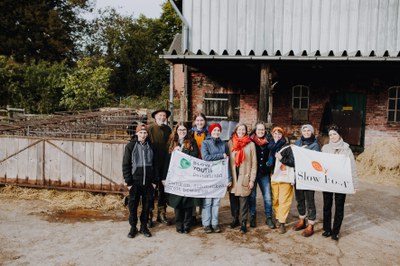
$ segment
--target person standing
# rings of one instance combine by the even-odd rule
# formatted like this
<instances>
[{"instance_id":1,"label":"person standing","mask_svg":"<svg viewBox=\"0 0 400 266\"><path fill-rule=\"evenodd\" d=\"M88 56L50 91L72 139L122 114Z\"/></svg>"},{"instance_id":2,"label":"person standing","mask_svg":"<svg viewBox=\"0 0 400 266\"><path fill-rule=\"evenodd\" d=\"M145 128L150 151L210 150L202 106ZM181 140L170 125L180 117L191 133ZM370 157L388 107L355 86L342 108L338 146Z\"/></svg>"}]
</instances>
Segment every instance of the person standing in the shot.
<instances>
[{"instance_id":1,"label":"person standing","mask_svg":"<svg viewBox=\"0 0 400 266\"><path fill-rule=\"evenodd\" d=\"M257 187L257 183L259 186L263 197L264 203L264 211L266 219L265 222L271 229L275 228L272 216L273 215L272 208L271 185L270 174L270 170L267 165L268 158L269 154L268 143L266 131L266 127L264 122L258 122L255 126L255 131L250 135L251 139L255 145L256 149L257 161L257 175L255 184L252 189L249 201L250 215L250 227L256 227L256 209Z\"/></svg>"},{"instance_id":2,"label":"person standing","mask_svg":"<svg viewBox=\"0 0 400 266\"><path fill-rule=\"evenodd\" d=\"M227 158L228 156L228 148L225 142L220 139L222 128L220 124L216 123L209 126L210 135L203 141L201 151L202 156L204 161L215 161ZM221 231L219 224L219 216L220 198L206 198L203 200L202 213L202 223L205 233L212 233L213 231L216 233L220 233Z\"/></svg>"},{"instance_id":3,"label":"person standing","mask_svg":"<svg viewBox=\"0 0 400 266\"><path fill-rule=\"evenodd\" d=\"M138 232L137 227L138 218L137 214L139 203L142 202L142 209L140 217L141 226L140 227L140 233L147 237L152 237L147 225L149 214L150 205L153 199L154 190L158 182L157 178L158 174L154 156L153 148L148 138L148 133L147 126L143 124L139 124L136 129L136 137L133 137L130 142L126 145L123 160L122 167L124 179L128 186L129 190L129 199L128 203L129 213L129 223L131 227L128 237L130 238L134 238Z\"/></svg>"},{"instance_id":4,"label":"person standing","mask_svg":"<svg viewBox=\"0 0 400 266\"><path fill-rule=\"evenodd\" d=\"M176 231L179 233L189 233L192 220L192 212L194 207L199 205L199 199L172 194L168 194L167 197L169 206L173 207L175 211L175 219ZM163 181L166 178L171 157L172 152L176 151L180 151L184 153L197 158L199 153L197 145L195 141L189 133L188 135L188 129L183 122L179 122L175 127L170 137L169 142L169 151L168 156L166 160L167 167L164 167L166 171L163 176Z\"/></svg>"},{"instance_id":5,"label":"person standing","mask_svg":"<svg viewBox=\"0 0 400 266\"><path fill-rule=\"evenodd\" d=\"M278 223L279 231L282 234L286 232L285 224L289 213L294 193L293 184L286 182L279 181L272 178L271 179L273 206L275 217ZM271 170L272 177L274 177L274 170L276 162L276 159L280 160L284 165L289 166L288 164L290 164L292 168L294 165L294 159L292 155L284 161L280 155L280 151L285 151L282 149L289 149L291 148L286 146L286 140L284 136L284 130L280 127L275 127L272 131L273 137L268 145L270 152L268 161L267 165ZM288 162L290 157L291 162Z\"/></svg>"},{"instance_id":6,"label":"person standing","mask_svg":"<svg viewBox=\"0 0 400 266\"><path fill-rule=\"evenodd\" d=\"M316 219L316 210L314 197L315 191L309 190L299 190L295 188L295 196L297 203L297 209L299 213L299 220L296 224L293 229L297 231L305 229L302 234L304 237L308 237L314 234L314 226ZM314 134L314 130L313 126L309 124L306 124L301 126L301 138L296 141L294 145L301 147L311 150L317 151L321 151L320 147ZM305 220L308 217L308 225Z\"/></svg>"},{"instance_id":7,"label":"person standing","mask_svg":"<svg viewBox=\"0 0 400 266\"><path fill-rule=\"evenodd\" d=\"M199 154L198 159L202 159L201 153L201 149L202 143L207 137L209 134L207 127L207 121L206 117L203 113L199 113L194 116L193 124L193 128L192 126L190 133L198 146ZM192 224L194 227L197 223L196 212L196 207L193 208L192 220ZM201 215L201 206L199 206L199 215Z\"/></svg>"},{"instance_id":8,"label":"person standing","mask_svg":"<svg viewBox=\"0 0 400 266\"><path fill-rule=\"evenodd\" d=\"M171 128L167 124L167 118L171 115L170 111L160 109L162 110L157 110L152 113L152 117L156 120L154 124L150 125L149 130L149 137L154 147L154 154L155 158L161 162L163 160L168 156L168 147L167 143L171 132ZM166 216L166 210L167 206L166 197L163 184L161 183L161 179L159 178L160 182L158 184L158 204L157 221L166 225L170 224ZM154 201L149 211L149 227L152 227L152 223L154 206ZM158 163L158 167L157 172L161 174L165 172L165 163Z\"/></svg>"},{"instance_id":9,"label":"person standing","mask_svg":"<svg viewBox=\"0 0 400 266\"><path fill-rule=\"evenodd\" d=\"M339 238L339 234L344 215L344 209L346 194L338 193L327 192L323 192L323 231L325 231L321 234L325 237L331 236L332 239L337 241ZM335 125L328 126L329 143L322 147L322 152L333 154L341 154L346 156L350 158L353 185L356 190L358 184L357 171L354 156L348 144L344 142L339 132L339 128ZM335 212L333 224L332 228L332 215L333 195L335 199Z\"/></svg>"},{"instance_id":10,"label":"person standing","mask_svg":"<svg viewBox=\"0 0 400 266\"><path fill-rule=\"evenodd\" d=\"M247 132L247 126L243 123L239 122L236 126L228 143L230 162L232 177L232 184L229 189L229 196L231 208L232 221L229 228L233 228L241 224L240 231L243 234L247 232L247 219L249 208L249 195L250 195L255 183L257 172L257 160L255 144L251 140Z\"/></svg>"}]
</instances>

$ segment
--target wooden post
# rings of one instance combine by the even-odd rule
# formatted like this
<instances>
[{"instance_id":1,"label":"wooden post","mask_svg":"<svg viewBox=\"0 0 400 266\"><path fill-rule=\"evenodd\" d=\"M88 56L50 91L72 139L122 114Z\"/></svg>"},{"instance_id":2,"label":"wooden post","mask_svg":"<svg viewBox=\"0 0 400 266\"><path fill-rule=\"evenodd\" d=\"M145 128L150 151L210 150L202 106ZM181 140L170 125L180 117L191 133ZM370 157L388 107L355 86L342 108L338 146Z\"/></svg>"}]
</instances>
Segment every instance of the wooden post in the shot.
<instances>
[{"instance_id":1,"label":"wooden post","mask_svg":"<svg viewBox=\"0 0 400 266\"><path fill-rule=\"evenodd\" d=\"M260 83L259 104L259 121L264 121L264 123L267 119L267 108L268 110L267 104L267 100L269 96L270 90L270 83L269 79L270 73L270 65L268 64L263 64L261 65L260 78Z\"/></svg>"}]
</instances>

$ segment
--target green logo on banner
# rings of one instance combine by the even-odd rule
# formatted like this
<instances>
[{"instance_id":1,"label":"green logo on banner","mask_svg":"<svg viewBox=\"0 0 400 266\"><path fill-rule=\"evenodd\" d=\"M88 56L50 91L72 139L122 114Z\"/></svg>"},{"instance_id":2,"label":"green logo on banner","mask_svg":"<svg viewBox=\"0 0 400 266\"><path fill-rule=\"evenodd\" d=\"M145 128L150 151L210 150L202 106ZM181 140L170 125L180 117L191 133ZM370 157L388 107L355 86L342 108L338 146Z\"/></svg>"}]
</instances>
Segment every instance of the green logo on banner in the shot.
<instances>
[{"instance_id":1,"label":"green logo on banner","mask_svg":"<svg viewBox=\"0 0 400 266\"><path fill-rule=\"evenodd\" d=\"M180 162L180 166L182 169L186 169L190 167L191 165L190 161L186 160L188 159L182 158Z\"/></svg>"}]
</instances>

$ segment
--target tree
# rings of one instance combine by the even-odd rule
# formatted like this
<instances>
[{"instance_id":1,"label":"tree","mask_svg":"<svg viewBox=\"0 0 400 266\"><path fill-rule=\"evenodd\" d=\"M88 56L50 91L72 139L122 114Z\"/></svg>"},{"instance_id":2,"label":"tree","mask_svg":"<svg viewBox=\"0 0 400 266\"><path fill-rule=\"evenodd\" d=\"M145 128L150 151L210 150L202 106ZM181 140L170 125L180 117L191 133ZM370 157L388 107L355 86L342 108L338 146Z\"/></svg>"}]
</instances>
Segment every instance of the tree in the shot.
<instances>
[{"instance_id":1,"label":"tree","mask_svg":"<svg viewBox=\"0 0 400 266\"><path fill-rule=\"evenodd\" d=\"M79 17L79 12L84 9L89 10L88 0L39 0L35 1L29 0L0 0L0 55L12 56L17 62L29 62L33 59L37 60L56 61L61 61L65 59L71 59L74 54L75 46L80 30L84 25L84 19Z\"/></svg>"},{"instance_id":2,"label":"tree","mask_svg":"<svg viewBox=\"0 0 400 266\"><path fill-rule=\"evenodd\" d=\"M82 58L77 63L77 67L72 72L68 74L65 80L65 87L62 93L62 98L60 104L70 110L79 110L88 109L90 110L108 105L112 99L108 89L110 76L112 71L111 68L104 66L104 61L102 60L96 62L88 58Z\"/></svg>"}]
</instances>

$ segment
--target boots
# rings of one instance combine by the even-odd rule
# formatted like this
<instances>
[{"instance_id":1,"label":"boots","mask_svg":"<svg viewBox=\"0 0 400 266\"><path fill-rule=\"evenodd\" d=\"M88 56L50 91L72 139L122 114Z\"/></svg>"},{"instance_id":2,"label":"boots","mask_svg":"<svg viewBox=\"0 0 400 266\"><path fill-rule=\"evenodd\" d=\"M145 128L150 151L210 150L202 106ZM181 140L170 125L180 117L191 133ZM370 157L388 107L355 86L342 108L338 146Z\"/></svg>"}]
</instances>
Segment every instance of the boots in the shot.
<instances>
[{"instance_id":1,"label":"boots","mask_svg":"<svg viewBox=\"0 0 400 266\"><path fill-rule=\"evenodd\" d=\"M255 228L256 226L256 215L251 215L250 218L250 227Z\"/></svg>"},{"instance_id":2,"label":"boots","mask_svg":"<svg viewBox=\"0 0 400 266\"><path fill-rule=\"evenodd\" d=\"M232 218L232 222L227 226L232 229L238 226L239 226L239 221L237 217L233 217L235 218Z\"/></svg>"},{"instance_id":3,"label":"boots","mask_svg":"<svg viewBox=\"0 0 400 266\"><path fill-rule=\"evenodd\" d=\"M134 238L136 235L138 231L136 227L137 226L132 226L129 233L128 233L127 237L130 238Z\"/></svg>"},{"instance_id":4,"label":"boots","mask_svg":"<svg viewBox=\"0 0 400 266\"><path fill-rule=\"evenodd\" d=\"M247 230L246 220L244 220L243 219L242 224L240 228L240 232L243 234L244 234L248 231Z\"/></svg>"},{"instance_id":5,"label":"boots","mask_svg":"<svg viewBox=\"0 0 400 266\"><path fill-rule=\"evenodd\" d=\"M302 234L304 237L308 237L312 235L313 235L314 231L313 230L313 226L312 224L308 224L306 229L304 230Z\"/></svg>"},{"instance_id":6,"label":"boots","mask_svg":"<svg viewBox=\"0 0 400 266\"><path fill-rule=\"evenodd\" d=\"M140 233L144 235L146 237L150 237L152 236L148 228L147 229L147 225L142 226L144 225L142 225L140 229Z\"/></svg>"},{"instance_id":7,"label":"boots","mask_svg":"<svg viewBox=\"0 0 400 266\"><path fill-rule=\"evenodd\" d=\"M299 220L295 226L294 225L293 230L298 231L303 229L306 228L305 220L303 219L299 219Z\"/></svg>"},{"instance_id":8,"label":"boots","mask_svg":"<svg viewBox=\"0 0 400 266\"><path fill-rule=\"evenodd\" d=\"M275 227L275 225L273 221L272 217L267 217L266 222L267 226L272 229L276 228Z\"/></svg>"},{"instance_id":9,"label":"boots","mask_svg":"<svg viewBox=\"0 0 400 266\"><path fill-rule=\"evenodd\" d=\"M148 228L152 228L153 226L153 214L154 216L153 212L153 209L150 209L149 214L149 216L147 224Z\"/></svg>"},{"instance_id":10,"label":"boots","mask_svg":"<svg viewBox=\"0 0 400 266\"><path fill-rule=\"evenodd\" d=\"M279 226L279 232L280 234L284 234L286 231L285 224L284 223L280 223Z\"/></svg>"},{"instance_id":11,"label":"boots","mask_svg":"<svg viewBox=\"0 0 400 266\"><path fill-rule=\"evenodd\" d=\"M167 220L166 215L166 207L158 207L157 220L157 222L162 223L166 225L170 225L170 222Z\"/></svg>"}]
</instances>

